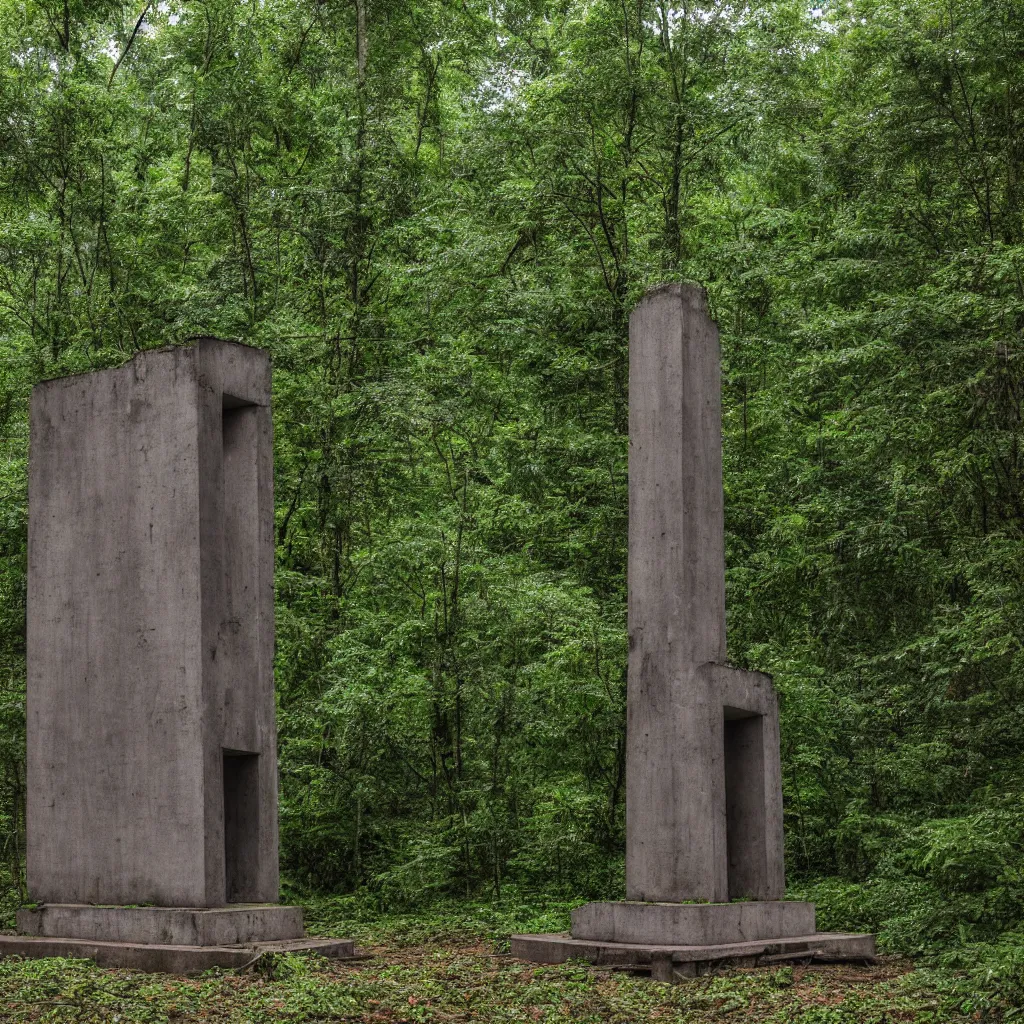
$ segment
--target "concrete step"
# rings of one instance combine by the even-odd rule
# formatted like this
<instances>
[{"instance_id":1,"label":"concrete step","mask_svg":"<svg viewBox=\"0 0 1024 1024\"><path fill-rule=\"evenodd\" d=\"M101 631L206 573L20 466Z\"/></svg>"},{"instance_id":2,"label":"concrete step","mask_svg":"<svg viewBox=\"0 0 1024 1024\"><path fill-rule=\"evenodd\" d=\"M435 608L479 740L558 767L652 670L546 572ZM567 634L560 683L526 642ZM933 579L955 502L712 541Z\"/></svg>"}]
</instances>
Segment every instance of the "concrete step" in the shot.
<instances>
[{"instance_id":1,"label":"concrete step","mask_svg":"<svg viewBox=\"0 0 1024 1024\"><path fill-rule=\"evenodd\" d=\"M675 965L709 963L715 961L752 961L762 956L776 956L786 953L803 951L836 959L872 959L875 954L875 938L872 934L827 933L704 945L664 945L653 943L611 942L574 938L568 933L511 936L511 955L520 959L538 963L559 964L571 959L580 959L595 965L614 967L629 966L641 968L668 961Z\"/></svg>"},{"instance_id":2,"label":"concrete step","mask_svg":"<svg viewBox=\"0 0 1024 1024\"><path fill-rule=\"evenodd\" d=\"M574 938L603 942L682 946L718 945L755 940L805 936L815 933L815 905L809 902L775 900L771 901L739 901L728 903L687 904L628 901L609 901L588 903L571 911L571 934Z\"/></svg>"},{"instance_id":3,"label":"concrete step","mask_svg":"<svg viewBox=\"0 0 1024 1024\"><path fill-rule=\"evenodd\" d=\"M239 904L210 908L105 906L80 904L47 904L19 910L17 914L17 929L23 935L68 939L83 939L95 941L186 946L228 946L254 942L300 939L304 936L302 908L275 904Z\"/></svg>"},{"instance_id":4,"label":"concrete step","mask_svg":"<svg viewBox=\"0 0 1024 1024\"><path fill-rule=\"evenodd\" d=\"M28 958L55 957L74 959L89 959L106 968L127 968L149 973L192 974L215 968L237 968L245 966L265 953L317 953L323 956L340 959L354 955L354 945L351 940L308 938L230 945L208 946L102 941L54 937L0 935L0 956L18 956Z\"/></svg>"}]
</instances>

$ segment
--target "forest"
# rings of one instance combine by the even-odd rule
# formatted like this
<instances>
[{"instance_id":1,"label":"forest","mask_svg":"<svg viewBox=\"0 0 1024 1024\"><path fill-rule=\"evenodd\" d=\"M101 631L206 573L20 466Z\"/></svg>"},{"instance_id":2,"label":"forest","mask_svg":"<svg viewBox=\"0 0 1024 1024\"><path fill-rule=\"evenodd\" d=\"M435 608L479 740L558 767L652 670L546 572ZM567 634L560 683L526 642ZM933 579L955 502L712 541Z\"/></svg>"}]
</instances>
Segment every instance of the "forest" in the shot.
<instances>
[{"instance_id":1,"label":"forest","mask_svg":"<svg viewBox=\"0 0 1024 1024\"><path fill-rule=\"evenodd\" d=\"M729 658L772 674L781 695L787 870L791 894L817 900L820 926L877 931L881 948L964 972L996 999L1024 1002L1024 1L1010 0L769 0L763 4L653 0L0 0L0 855L5 914L24 899L24 738L28 395L38 380L122 363L139 351L209 334L262 346L272 352L275 437L277 680L283 876L292 895L360 914L409 914L423 908L623 896L627 477L627 319L643 291L662 281L701 281L722 334Z\"/></svg>"}]
</instances>

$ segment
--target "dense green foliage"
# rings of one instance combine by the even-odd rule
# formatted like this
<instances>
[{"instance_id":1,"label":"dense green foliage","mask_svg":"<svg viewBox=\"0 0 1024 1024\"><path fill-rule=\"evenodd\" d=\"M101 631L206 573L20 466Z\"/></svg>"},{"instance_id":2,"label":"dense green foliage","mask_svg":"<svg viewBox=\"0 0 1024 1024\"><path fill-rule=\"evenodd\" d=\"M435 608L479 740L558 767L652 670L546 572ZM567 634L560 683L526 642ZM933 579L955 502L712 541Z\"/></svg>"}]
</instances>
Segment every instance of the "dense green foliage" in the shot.
<instances>
[{"instance_id":1,"label":"dense green foliage","mask_svg":"<svg viewBox=\"0 0 1024 1024\"><path fill-rule=\"evenodd\" d=\"M268 346L275 359L278 677L285 872L296 887L361 893L394 908L431 896L525 889L614 897L621 883L625 658L626 317L643 289L665 278L706 281L724 337L730 658L773 673L782 694L789 873L841 924L877 927L893 948L994 942L1024 926L1024 515L1021 401L1024 384L1024 4L1019 0L849 0L811 9L789 0L750 7L643 0L243 0L0 0L0 175L0 846L10 874L18 878L22 829L27 395L37 379L122 362L138 350L210 333Z\"/></svg>"}]
</instances>

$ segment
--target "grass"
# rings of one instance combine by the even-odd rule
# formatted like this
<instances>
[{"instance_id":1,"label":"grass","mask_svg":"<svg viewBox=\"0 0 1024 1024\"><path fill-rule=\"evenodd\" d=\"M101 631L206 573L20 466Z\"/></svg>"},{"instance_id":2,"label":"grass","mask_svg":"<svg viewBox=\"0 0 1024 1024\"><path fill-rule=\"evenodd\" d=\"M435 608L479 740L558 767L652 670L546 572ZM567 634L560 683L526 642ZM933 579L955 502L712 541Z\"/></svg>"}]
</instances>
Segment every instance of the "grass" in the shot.
<instances>
[{"instance_id":1,"label":"grass","mask_svg":"<svg viewBox=\"0 0 1024 1024\"><path fill-rule=\"evenodd\" d=\"M0 960L0 1021L122 1024L205 1021L226 1024L262 1024L266 1022L363 1022L377 1024L425 1022L653 1022L696 1024L737 1020L759 1024L896 1024L900 1022L954 1022L982 1019L982 1011L966 1011L962 996L952 996L944 973L918 970L909 961L885 957L875 966L830 965L753 970L728 970L673 986L622 973L594 970L581 965L541 966L514 961L507 953L510 931L564 928L570 904L450 904L421 914L383 915L348 898L312 902L308 916L311 932L355 936L366 957L338 962L289 955L263 959L245 972L214 971L193 979L99 969L89 962L61 960ZM999 1019L1000 1013L986 1011L986 1019Z\"/></svg>"},{"instance_id":2,"label":"grass","mask_svg":"<svg viewBox=\"0 0 1024 1024\"><path fill-rule=\"evenodd\" d=\"M191 980L100 969L84 961L41 960L0 962L0 1020L15 1022L161 1022L212 1021L239 1024L270 1022L514 1022L702 1022L743 1020L763 1024L893 1024L904 1021L957 1021L970 1019L943 1006L940 994L923 985L906 963L890 960L869 968L838 965L724 972L674 986L624 974L593 970L578 965L530 966L493 952L490 942L472 945L408 946L349 963L282 955L245 973L213 972Z\"/></svg>"}]
</instances>

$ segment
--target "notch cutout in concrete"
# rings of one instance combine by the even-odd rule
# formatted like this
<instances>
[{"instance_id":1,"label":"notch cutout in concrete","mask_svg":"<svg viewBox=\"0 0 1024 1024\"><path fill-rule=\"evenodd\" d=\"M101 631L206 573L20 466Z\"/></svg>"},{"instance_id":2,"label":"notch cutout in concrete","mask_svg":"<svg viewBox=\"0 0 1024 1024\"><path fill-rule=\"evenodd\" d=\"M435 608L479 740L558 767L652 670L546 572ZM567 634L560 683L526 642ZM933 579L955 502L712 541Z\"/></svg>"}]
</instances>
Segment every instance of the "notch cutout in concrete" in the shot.
<instances>
[{"instance_id":1,"label":"notch cutout in concrete","mask_svg":"<svg viewBox=\"0 0 1024 1024\"><path fill-rule=\"evenodd\" d=\"M223 761L225 868L226 903L255 902L258 898L259 836L259 787L258 754L224 750Z\"/></svg>"},{"instance_id":2,"label":"notch cutout in concrete","mask_svg":"<svg viewBox=\"0 0 1024 1024\"><path fill-rule=\"evenodd\" d=\"M730 900L750 898L762 891L767 876L764 751L764 716L725 706L724 711L724 755L726 810L726 841L728 865L728 894Z\"/></svg>"},{"instance_id":3,"label":"notch cutout in concrete","mask_svg":"<svg viewBox=\"0 0 1024 1024\"><path fill-rule=\"evenodd\" d=\"M220 631L218 653L225 720L236 721L247 713L237 705L241 697L237 679L257 677L259 662L261 619L252 612L258 601L260 553L264 540L261 536L259 520L251 512L259 506L259 420L261 409L254 404L243 404L227 394L223 395L221 448L222 467L221 528L223 585L220 593L222 626ZM243 733L234 737L234 745L249 748Z\"/></svg>"},{"instance_id":4,"label":"notch cutout in concrete","mask_svg":"<svg viewBox=\"0 0 1024 1024\"><path fill-rule=\"evenodd\" d=\"M225 579L229 603L234 589L249 585L258 548L259 534L250 511L256 506L258 479L258 407L254 405L227 405L236 401L225 394L222 412L223 534L225 546Z\"/></svg>"}]
</instances>

